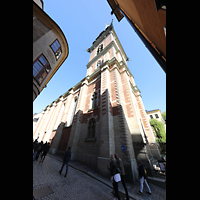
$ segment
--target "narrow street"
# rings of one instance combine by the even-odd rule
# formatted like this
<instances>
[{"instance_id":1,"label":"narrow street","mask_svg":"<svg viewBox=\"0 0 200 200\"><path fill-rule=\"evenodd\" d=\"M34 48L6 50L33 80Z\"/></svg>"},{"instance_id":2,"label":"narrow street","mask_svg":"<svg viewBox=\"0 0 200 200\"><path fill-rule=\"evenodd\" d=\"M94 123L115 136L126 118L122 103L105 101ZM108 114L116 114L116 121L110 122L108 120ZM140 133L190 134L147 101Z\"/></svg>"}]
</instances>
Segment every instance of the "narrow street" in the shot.
<instances>
[{"instance_id":1,"label":"narrow street","mask_svg":"<svg viewBox=\"0 0 200 200\"><path fill-rule=\"evenodd\" d=\"M66 178L64 176L65 170L65 166L60 176L59 171L62 164L62 158L57 156L47 155L43 163L39 163L39 161L33 161L33 195L35 199L42 200L60 200L64 199L71 200L75 200L79 199L84 200L89 200L113 200L115 197L111 194L112 188L112 183L110 180L103 177L93 171L86 165L76 162L70 162L70 165L68 169L68 174ZM139 186L139 182L134 185L126 183L130 198L130 200L136 199L139 200L162 200L166 199L166 189L163 189L153 184L149 183L152 193L151 195L147 194L145 185L144 188L144 192L142 195L138 194ZM120 195L121 199L125 198L124 189L121 183L119 183L119 187Z\"/></svg>"},{"instance_id":2,"label":"narrow street","mask_svg":"<svg viewBox=\"0 0 200 200\"><path fill-rule=\"evenodd\" d=\"M58 174L61 167L61 162L50 157L47 155L43 163L39 163L38 161L33 161L33 194L36 199L55 199L63 200L65 199L74 200L80 199L82 200L87 199L103 200L101 199L113 200L114 196L111 194L112 189L102 183L83 173L77 170L72 168L69 165L68 174L66 178L64 176L65 170L65 166L63 170L62 175ZM48 188L43 191L47 193L53 191L53 193L44 196L40 198L37 198L39 192L36 191L41 188ZM42 189L40 194L42 195Z\"/></svg>"}]
</instances>

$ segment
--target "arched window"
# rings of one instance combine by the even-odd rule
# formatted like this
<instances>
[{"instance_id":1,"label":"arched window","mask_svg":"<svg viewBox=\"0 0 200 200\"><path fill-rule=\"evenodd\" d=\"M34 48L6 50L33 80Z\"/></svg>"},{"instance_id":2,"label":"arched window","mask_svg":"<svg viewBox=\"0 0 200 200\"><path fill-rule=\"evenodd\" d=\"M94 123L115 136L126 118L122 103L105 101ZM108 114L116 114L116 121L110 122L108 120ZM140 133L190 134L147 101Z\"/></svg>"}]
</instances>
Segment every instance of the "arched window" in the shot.
<instances>
[{"instance_id":1,"label":"arched window","mask_svg":"<svg viewBox=\"0 0 200 200\"><path fill-rule=\"evenodd\" d=\"M89 120L88 129L88 138L95 138L95 132L96 120L93 118Z\"/></svg>"}]
</instances>

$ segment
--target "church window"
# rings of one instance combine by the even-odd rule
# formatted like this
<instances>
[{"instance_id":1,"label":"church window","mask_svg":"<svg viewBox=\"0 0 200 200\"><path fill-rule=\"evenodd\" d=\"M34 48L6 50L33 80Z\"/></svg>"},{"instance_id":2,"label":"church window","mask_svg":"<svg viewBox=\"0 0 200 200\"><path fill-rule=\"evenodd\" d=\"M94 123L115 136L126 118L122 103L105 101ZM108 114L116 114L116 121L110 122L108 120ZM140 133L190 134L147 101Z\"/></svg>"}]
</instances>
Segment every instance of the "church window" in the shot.
<instances>
[{"instance_id":1,"label":"church window","mask_svg":"<svg viewBox=\"0 0 200 200\"><path fill-rule=\"evenodd\" d=\"M89 120L88 129L88 137L86 138L95 138L95 132L96 120L93 118Z\"/></svg>"},{"instance_id":2,"label":"church window","mask_svg":"<svg viewBox=\"0 0 200 200\"><path fill-rule=\"evenodd\" d=\"M95 91L92 97L92 108L95 109L98 105L98 101L97 103L98 98L97 97L97 93Z\"/></svg>"},{"instance_id":3,"label":"church window","mask_svg":"<svg viewBox=\"0 0 200 200\"><path fill-rule=\"evenodd\" d=\"M98 60L97 64L97 68L98 68L102 65L100 64L103 64L104 60L102 59L103 60Z\"/></svg>"},{"instance_id":4,"label":"church window","mask_svg":"<svg viewBox=\"0 0 200 200\"><path fill-rule=\"evenodd\" d=\"M42 53L33 63L33 76L39 84L40 85L43 81L51 69L50 65L48 61L44 55Z\"/></svg>"},{"instance_id":5,"label":"church window","mask_svg":"<svg viewBox=\"0 0 200 200\"><path fill-rule=\"evenodd\" d=\"M101 65L101 60L98 60L97 64L97 68L99 68Z\"/></svg>"},{"instance_id":6,"label":"church window","mask_svg":"<svg viewBox=\"0 0 200 200\"><path fill-rule=\"evenodd\" d=\"M97 50L97 56L103 49L103 44L99 45L99 46Z\"/></svg>"},{"instance_id":7,"label":"church window","mask_svg":"<svg viewBox=\"0 0 200 200\"><path fill-rule=\"evenodd\" d=\"M59 42L57 38L50 46L54 53L54 54L57 61L61 55L62 52L60 43Z\"/></svg>"},{"instance_id":8,"label":"church window","mask_svg":"<svg viewBox=\"0 0 200 200\"><path fill-rule=\"evenodd\" d=\"M93 110L98 107L98 96L97 92L94 92L92 95L90 103L90 106L88 112L92 111Z\"/></svg>"}]
</instances>

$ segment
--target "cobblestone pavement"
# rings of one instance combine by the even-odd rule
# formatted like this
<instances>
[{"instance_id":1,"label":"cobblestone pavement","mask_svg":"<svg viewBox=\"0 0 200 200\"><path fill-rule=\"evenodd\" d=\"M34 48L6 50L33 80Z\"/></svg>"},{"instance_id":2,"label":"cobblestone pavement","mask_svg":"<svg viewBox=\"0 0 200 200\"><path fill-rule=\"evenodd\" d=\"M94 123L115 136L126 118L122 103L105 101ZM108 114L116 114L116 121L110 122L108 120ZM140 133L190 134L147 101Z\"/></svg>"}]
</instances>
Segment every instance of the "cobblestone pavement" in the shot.
<instances>
[{"instance_id":1,"label":"cobblestone pavement","mask_svg":"<svg viewBox=\"0 0 200 200\"><path fill-rule=\"evenodd\" d=\"M95 200L104 200L108 199L109 200L114 199L111 193L111 189L102 183L83 173L77 170L72 168L69 166L68 170L68 174L66 178L64 176L65 166L63 170L62 175L58 174L62 163L48 156L47 155L43 163L39 163L38 161L33 161L33 190L37 191L36 190L40 188L49 187L53 190L53 193L38 199L45 200L49 199L55 200L59 199L60 200L77 200L79 199L84 200L88 199Z\"/></svg>"},{"instance_id":2,"label":"cobblestone pavement","mask_svg":"<svg viewBox=\"0 0 200 200\"><path fill-rule=\"evenodd\" d=\"M68 174L66 178L64 177L65 169L65 165L61 176L58 172L59 172L62 164L61 160L51 156L47 155L43 163L39 163L38 161L33 161L33 190L34 194L41 189L47 188L47 191L53 191L44 196L36 199L41 200L75 200L81 199L82 200L113 200L114 198L111 192L112 190L112 185L111 181L93 172L89 172L86 166L75 162L71 162L71 166L69 166L68 170ZM143 199L148 200L162 200L166 199L166 190L153 185L154 184L149 184L152 191L152 195L145 193L145 185L143 195L140 195L136 192L140 189L138 184L135 185L127 184L127 188L130 196L134 199L141 200ZM123 187L119 183L119 190L124 193ZM120 194L121 198L126 196L121 193ZM87 173L82 173L85 171Z\"/></svg>"}]
</instances>

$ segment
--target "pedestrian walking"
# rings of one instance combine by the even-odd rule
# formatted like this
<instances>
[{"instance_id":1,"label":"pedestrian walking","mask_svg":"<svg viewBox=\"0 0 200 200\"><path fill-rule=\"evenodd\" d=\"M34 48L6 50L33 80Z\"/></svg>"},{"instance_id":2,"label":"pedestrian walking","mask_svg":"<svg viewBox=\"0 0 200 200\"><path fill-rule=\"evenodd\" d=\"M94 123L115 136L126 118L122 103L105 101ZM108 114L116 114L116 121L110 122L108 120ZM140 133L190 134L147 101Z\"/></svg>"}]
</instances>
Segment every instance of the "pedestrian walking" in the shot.
<instances>
[{"instance_id":1,"label":"pedestrian walking","mask_svg":"<svg viewBox=\"0 0 200 200\"><path fill-rule=\"evenodd\" d=\"M38 153L37 151L36 158L34 159L38 160L39 157L41 152L43 151L43 142L42 140L39 144Z\"/></svg>"},{"instance_id":2,"label":"pedestrian walking","mask_svg":"<svg viewBox=\"0 0 200 200\"><path fill-rule=\"evenodd\" d=\"M123 186L125 190L126 196L126 200L129 200L129 197L125 182L125 173L124 166L122 161L119 157L117 153L116 152L114 156L115 156L117 166L120 170L121 181Z\"/></svg>"},{"instance_id":3,"label":"pedestrian walking","mask_svg":"<svg viewBox=\"0 0 200 200\"><path fill-rule=\"evenodd\" d=\"M115 192L115 196L116 196L118 200L120 200L120 197L118 189L118 182L121 181L120 172L119 168L117 168L116 162L113 154L112 156L111 154L110 159L110 166L109 168L107 164L107 167L110 172L111 176L111 180L113 180L113 188ZM116 198L114 199L116 200Z\"/></svg>"},{"instance_id":4,"label":"pedestrian walking","mask_svg":"<svg viewBox=\"0 0 200 200\"><path fill-rule=\"evenodd\" d=\"M49 143L46 142L43 147L43 151L41 155L41 159L39 163L44 161L45 158L50 148L50 143L48 142Z\"/></svg>"},{"instance_id":5,"label":"pedestrian walking","mask_svg":"<svg viewBox=\"0 0 200 200\"><path fill-rule=\"evenodd\" d=\"M38 152L39 146L38 141L36 139L34 142L34 147L33 158L33 162L36 158L36 156Z\"/></svg>"},{"instance_id":6,"label":"pedestrian walking","mask_svg":"<svg viewBox=\"0 0 200 200\"><path fill-rule=\"evenodd\" d=\"M66 172L64 176L65 178L67 175L69 162L71 158L71 150L70 152L71 147L68 147L68 149L65 154L63 158L63 163L60 171L59 172L61 175L64 165L66 165Z\"/></svg>"},{"instance_id":7,"label":"pedestrian walking","mask_svg":"<svg viewBox=\"0 0 200 200\"><path fill-rule=\"evenodd\" d=\"M140 179L140 188L139 193L142 194L143 192L143 187L144 181L148 189L148 193L151 194L151 191L149 186L146 180L146 175L144 167L140 161L139 162L138 168Z\"/></svg>"}]
</instances>

